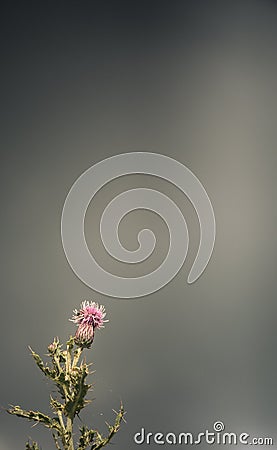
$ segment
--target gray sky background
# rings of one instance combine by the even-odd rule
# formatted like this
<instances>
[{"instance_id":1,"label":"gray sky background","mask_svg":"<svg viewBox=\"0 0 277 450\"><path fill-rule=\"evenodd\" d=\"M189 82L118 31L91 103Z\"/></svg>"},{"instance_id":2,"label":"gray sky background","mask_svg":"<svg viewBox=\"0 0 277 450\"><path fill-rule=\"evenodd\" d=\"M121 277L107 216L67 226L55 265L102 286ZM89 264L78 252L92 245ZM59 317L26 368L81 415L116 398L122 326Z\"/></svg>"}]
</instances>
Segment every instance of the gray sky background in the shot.
<instances>
[{"instance_id":1,"label":"gray sky background","mask_svg":"<svg viewBox=\"0 0 277 450\"><path fill-rule=\"evenodd\" d=\"M57 335L64 341L75 327L67 319L83 299L95 300L105 305L110 322L103 331L97 333L94 345L86 357L94 362L95 402L82 416L87 423L104 429L104 420L111 420L121 398L127 410L127 421L114 441L114 447L123 450L137 448L132 436L143 427L148 431L197 432L212 428L214 420L223 420L227 431L246 432L253 436L272 436L276 442L277 401L276 264L276 186L277 96L276 91L277 3L269 0L206 1L188 2L28 2L3 8L1 75L2 80L1 121L1 370L0 403L4 409L9 403L47 411L51 384L46 385L29 354L28 344L43 355L52 338ZM97 196L89 208L86 220L87 241L101 264L115 273L140 274L162 261L169 241L165 226L153 213L135 212L123 221L120 233L127 248L135 248L137 232L144 226L156 231L157 249L152 260L134 269L110 260L102 248L98 229L101 212L116 193L135 187L152 187L166 193L179 206L187 220L191 241L186 263L175 279L162 290L141 299L127 300L109 298L89 290L72 272L63 253L60 235L60 217L66 195L73 182L83 171L102 159L121 152L152 151L173 157L191 169L203 183L213 203L217 224L217 238L213 256L205 272L194 285L185 283L199 243L199 230L194 210L182 193L168 183L145 176L129 176L108 184ZM9 415L0 413L0 450L23 449L28 436L38 439L44 450L54 448L47 431Z\"/></svg>"}]
</instances>

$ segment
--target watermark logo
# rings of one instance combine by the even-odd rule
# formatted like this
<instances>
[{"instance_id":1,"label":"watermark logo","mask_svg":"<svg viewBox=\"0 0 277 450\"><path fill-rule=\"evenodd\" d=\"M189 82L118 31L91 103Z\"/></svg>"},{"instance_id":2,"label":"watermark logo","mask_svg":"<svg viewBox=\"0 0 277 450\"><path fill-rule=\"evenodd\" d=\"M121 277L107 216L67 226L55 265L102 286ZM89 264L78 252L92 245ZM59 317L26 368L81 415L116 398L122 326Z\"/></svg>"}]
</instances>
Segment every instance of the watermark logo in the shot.
<instances>
[{"instance_id":1,"label":"watermark logo","mask_svg":"<svg viewBox=\"0 0 277 450\"><path fill-rule=\"evenodd\" d=\"M148 258L155 248L156 240L154 233L148 229L142 229L138 235L139 248L134 251L129 251L121 245L118 233L119 225L124 216L135 209L145 209L155 212L163 219L167 226L170 240L169 250L165 258L158 268L143 276L134 278L122 277L110 273L100 266L91 253L87 245L84 230L85 215L90 202L98 191L110 181L125 175L136 174L148 174L169 181L182 191L188 198L196 211L200 228L200 240L197 255L188 276L188 283L193 283L198 279L205 269L213 252L216 231L214 211L210 200L204 188L199 180L186 166L171 158L161 154L144 152L131 152L117 155L103 160L86 170L75 182L68 193L63 209L61 223L61 232L63 248L67 259L75 274L88 286L94 290L108 296L122 298L135 298L144 296L159 290L173 279L182 267L187 254L189 242L188 228L184 217L177 205L167 196L156 190L143 188L130 189L116 196L106 207L102 215L100 223L100 234L102 242L106 250L113 258L126 263L138 263Z\"/></svg>"},{"instance_id":2,"label":"watermark logo","mask_svg":"<svg viewBox=\"0 0 277 450\"><path fill-rule=\"evenodd\" d=\"M134 436L134 442L138 445L146 444L149 445L162 445L166 444L173 445L198 445L202 444L215 445L239 445L272 446L274 445L273 438L266 436L267 437L255 436L251 437L248 433L244 432L240 433L225 431L225 424L221 421L216 421L213 425L213 430L206 429L198 433L186 432L175 433L171 432L164 433L160 432L147 432L143 426Z\"/></svg>"}]
</instances>

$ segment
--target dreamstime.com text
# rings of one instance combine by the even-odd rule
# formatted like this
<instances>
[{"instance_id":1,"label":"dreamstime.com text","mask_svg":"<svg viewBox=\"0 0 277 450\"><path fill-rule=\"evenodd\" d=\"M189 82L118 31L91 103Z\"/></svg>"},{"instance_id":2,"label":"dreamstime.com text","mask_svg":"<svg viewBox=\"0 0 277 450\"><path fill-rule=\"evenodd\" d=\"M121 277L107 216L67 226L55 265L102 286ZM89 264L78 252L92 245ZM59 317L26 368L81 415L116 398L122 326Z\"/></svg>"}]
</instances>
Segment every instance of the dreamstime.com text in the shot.
<instances>
[{"instance_id":1,"label":"dreamstime.com text","mask_svg":"<svg viewBox=\"0 0 277 450\"><path fill-rule=\"evenodd\" d=\"M166 433L158 432L146 432L145 428L141 428L141 430L134 435L134 442L138 445L146 444L151 445L195 445L205 444L212 445L243 445L266 446L273 446L273 438L268 436L264 437L250 436L247 432L238 433L225 431L225 424L221 421L216 421L213 425L213 431L207 429L198 433L184 432L176 433L170 432Z\"/></svg>"}]
</instances>

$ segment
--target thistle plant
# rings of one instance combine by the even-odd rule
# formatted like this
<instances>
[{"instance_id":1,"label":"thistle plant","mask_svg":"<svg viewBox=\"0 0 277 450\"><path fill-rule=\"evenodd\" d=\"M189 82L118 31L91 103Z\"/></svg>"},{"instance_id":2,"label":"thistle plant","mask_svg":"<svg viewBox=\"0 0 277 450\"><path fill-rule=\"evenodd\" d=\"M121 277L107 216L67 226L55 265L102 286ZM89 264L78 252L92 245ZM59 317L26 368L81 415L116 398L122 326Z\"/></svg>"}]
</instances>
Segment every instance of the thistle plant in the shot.
<instances>
[{"instance_id":1,"label":"thistle plant","mask_svg":"<svg viewBox=\"0 0 277 450\"><path fill-rule=\"evenodd\" d=\"M65 349L56 337L49 346L47 355L50 359L50 364L44 363L41 357L30 348L32 356L36 364L43 374L55 384L57 389L55 397L50 396L50 404L53 414L50 416L39 411L25 410L18 406L12 406L7 411L8 413L43 425L51 430L55 445L57 450L97 450L107 445L119 429L125 413L122 402L118 412L114 411L116 415L113 426L106 422L108 429L106 437L97 430L89 428L85 425L80 426L77 434L74 430L74 418L79 417L80 411L92 401L85 398L93 385L85 383L90 372L90 365L82 357L83 350L91 348L93 342L95 330L104 327L105 308L94 302L84 301L79 310L75 310L71 320L78 326L74 337L70 336ZM41 450L37 442L28 442L24 450Z\"/></svg>"}]
</instances>

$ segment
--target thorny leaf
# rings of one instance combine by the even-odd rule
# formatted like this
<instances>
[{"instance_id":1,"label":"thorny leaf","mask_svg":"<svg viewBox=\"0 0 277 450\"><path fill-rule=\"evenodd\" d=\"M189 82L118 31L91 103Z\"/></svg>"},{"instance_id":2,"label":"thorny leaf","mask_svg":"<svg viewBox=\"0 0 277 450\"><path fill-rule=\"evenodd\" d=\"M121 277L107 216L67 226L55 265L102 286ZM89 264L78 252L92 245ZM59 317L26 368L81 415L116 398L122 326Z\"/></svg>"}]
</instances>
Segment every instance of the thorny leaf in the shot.
<instances>
[{"instance_id":1,"label":"thorny leaf","mask_svg":"<svg viewBox=\"0 0 277 450\"><path fill-rule=\"evenodd\" d=\"M90 450L97 450L101 448L102 448L109 443L112 438L119 430L121 422L124 420L125 411L124 410L123 404L121 403L119 412L116 413L116 418L113 426L107 424L109 429L109 433L107 437L103 437L96 429L95 431L96 435L96 439L94 444L92 445Z\"/></svg>"},{"instance_id":2,"label":"thorny leaf","mask_svg":"<svg viewBox=\"0 0 277 450\"><path fill-rule=\"evenodd\" d=\"M17 417L25 418L31 421L42 423L45 427L58 430L60 432L61 432L61 428L57 418L51 418L45 414L42 413L38 411L34 411L30 410L31 411L24 410L19 406L12 406L11 408L7 410L8 414L19 416Z\"/></svg>"},{"instance_id":3,"label":"thorny leaf","mask_svg":"<svg viewBox=\"0 0 277 450\"><path fill-rule=\"evenodd\" d=\"M41 450L38 445L38 443L33 441L32 446L29 442L29 441L26 443L25 450Z\"/></svg>"}]
</instances>

